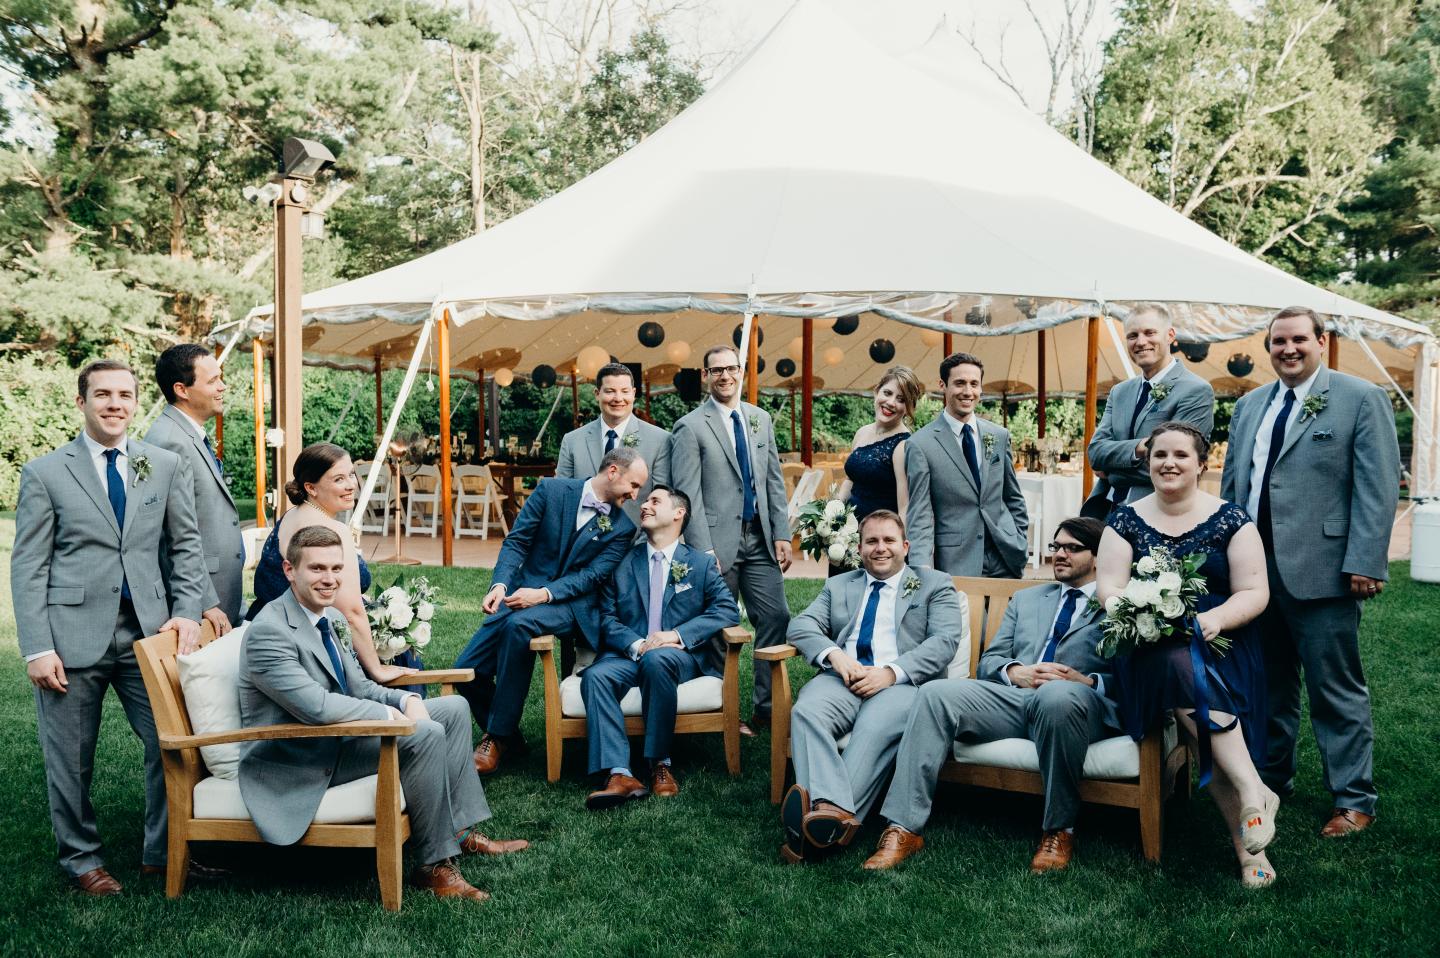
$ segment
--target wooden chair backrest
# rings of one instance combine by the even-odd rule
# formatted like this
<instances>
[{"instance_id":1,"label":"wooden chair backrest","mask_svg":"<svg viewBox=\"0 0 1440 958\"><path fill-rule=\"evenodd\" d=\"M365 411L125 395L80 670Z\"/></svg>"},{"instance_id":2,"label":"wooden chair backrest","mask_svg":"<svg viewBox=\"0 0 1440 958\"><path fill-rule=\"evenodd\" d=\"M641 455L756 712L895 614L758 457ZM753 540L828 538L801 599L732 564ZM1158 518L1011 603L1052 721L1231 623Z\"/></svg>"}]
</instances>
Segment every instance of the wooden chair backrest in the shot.
<instances>
[{"instance_id":1,"label":"wooden chair backrest","mask_svg":"<svg viewBox=\"0 0 1440 958\"><path fill-rule=\"evenodd\" d=\"M177 667L178 637L174 631L168 631L136 641L134 648L146 687L158 734L185 736L193 733L189 720ZM192 784L207 774L198 749L188 749L179 753L189 779ZM202 620L199 646L204 647L217 638L210 622Z\"/></svg>"},{"instance_id":2,"label":"wooden chair backrest","mask_svg":"<svg viewBox=\"0 0 1440 958\"><path fill-rule=\"evenodd\" d=\"M956 589L967 596L969 610L970 658L970 676L976 677L980 656L998 632L1005 611L1013 595L1022 589L1043 583L1022 579L1013 579L955 576L953 580Z\"/></svg>"}]
</instances>

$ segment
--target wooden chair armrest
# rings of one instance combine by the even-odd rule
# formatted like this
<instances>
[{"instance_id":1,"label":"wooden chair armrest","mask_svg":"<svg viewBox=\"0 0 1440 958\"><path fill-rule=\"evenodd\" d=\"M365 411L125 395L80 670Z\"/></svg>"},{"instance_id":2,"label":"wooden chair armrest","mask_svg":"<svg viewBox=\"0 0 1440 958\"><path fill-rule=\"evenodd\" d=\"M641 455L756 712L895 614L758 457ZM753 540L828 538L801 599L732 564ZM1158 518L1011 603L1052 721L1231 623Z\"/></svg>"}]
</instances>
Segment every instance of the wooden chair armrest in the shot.
<instances>
[{"instance_id":1,"label":"wooden chair armrest","mask_svg":"<svg viewBox=\"0 0 1440 958\"><path fill-rule=\"evenodd\" d=\"M469 682L474 679L474 669L439 669L435 670L424 670L410 674L379 684L391 688L418 685L451 685Z\"/></svg>"},{"instance_id":2,"label":"wooden chair armrest","mask_svg":"<svg viewBox=\"0 0 1440 958\"><path fill-rule=\"evenodd\" d=\"M176 750L249 741L327 737L366 736L391 737L413 735L415 724L408 720L363 720L322 725L311 725L300 723L287 723L184 736L160 734L158 738L162 750Z\"/></svg>"},{"instance_id":3,"label":"wooden chair armrest","mask_svg":"<svg viewBox=\"0 0 1440 958\"><path fill-rule=\"evenodd\" d=\"M798 649L787 643L755 650L754 655L755 660L777 662L799 655Z\"/></svg>"},{"instance_id":4,"label":"wooden chair armrest","mask_svg":"<svg viewBox=\"0 0 1440 958\"><path fill-rule=\"evenodd\" d=\"M722 629L722 636L727 645L732 646L741 646L748 643L752 640L752 636L750 632L742 627L738 626L733 626Z\"/></svg>"},{"instance_id":5,"label":"wooden chair armrest","mask_svg":"<svg viewBox=\"0 0 1440 958\"><path fill-rule=\"evenodd\" d=\"M543 635L533 638L530 642L529 647L531 651L542 652L553 652L555 648L556 638L554 635Z\"/></svg>"}]
</instances>

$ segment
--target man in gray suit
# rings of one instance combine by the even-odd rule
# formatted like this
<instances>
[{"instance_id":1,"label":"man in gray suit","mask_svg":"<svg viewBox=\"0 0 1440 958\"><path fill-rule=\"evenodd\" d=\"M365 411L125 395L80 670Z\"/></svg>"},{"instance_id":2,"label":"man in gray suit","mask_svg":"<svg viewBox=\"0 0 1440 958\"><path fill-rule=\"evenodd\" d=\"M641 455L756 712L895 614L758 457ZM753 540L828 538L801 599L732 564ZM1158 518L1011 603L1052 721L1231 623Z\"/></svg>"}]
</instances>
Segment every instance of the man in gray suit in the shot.
<instances>
[{"instance_id":1,"label":"man in gray suit","mask_svg":"<svg viewBox=\"0 0 1440 958\"><path fill-rule=\"evenodd\" d=\"M527 841L492 841L473 826L491 816L484 792L470 761L470 709L462 696L445 696L426 703L417 694L378 686L367 677L345 641L344 618L332 609L345 566L345 553L337 532L312 525L297 531L288 544L283 568L292 588L279 600L268 604L251 623L242 644L239 684L242 726L247 728L293 722L316 725L365 720L415 722L414 734L397 738L401 784L411 825L409 848L418 863L410 882L439 896L482 901L490 896L468 883L451 861L463 852L495 855L524 850ZM375 774L379 758L378 737L323 737L246 742L239 768L240 791L258 831L267 842L289 846L305 835L328 788Z\"/></svg>"},{"instance_id":2,"label":"man in gray suit","mask_svg":"<svg viewBox=\"0 0 1440 958\"><path fill-rule=\"evenodd\" d=\"M1116 385L1108 396L1104 415L1086 451L1097 478L1086 513L1103 519L1111 504L1134 501L1152 492L1144 446L1152 429L1163 422L1178 421L1192 425L1208 439L1213 428L1214 396L1211 385L1187 369L1170 351L1177 335L1167 310L1158 304L1146 304L1133 308L1123 323L1128 351L1140 374Z\"/></svg>"},{"instance_id":3,"label":"man in gray suit","mask_svg":"<svg viewBox=\"0 0 1440 958\"><path fill-rule=\"evenodd\" d=\"M786 497L772 420L764 410L740 400L741 370L737 349L723 345L706 350L703 373L711 398L678 421L673 428L670 465L672 484L686 494L694 507L685 538L690 547L714 555L731 593L744 600L747 614L756 631L756 649L783 643L790 617L784 591L783 573L791 564L791 546ZM768 725L770 716L770 670L755 669L751 722L741 724L741 734L752 735L752 726Z\"/></svg>"},{"instance_id":4,"label":"man in gray suit","mask_svg":"<svg viewBox=\"0 0 1440 958\"><path fill-rule=\"evenodd\" d=\"M1300 672L1302 668L1326 787L1334 796L1333 812L1320 834L1332 838L1365 828L1374 820L1376 797L1373 773L1373 723L1358 645L1361 602L1379 595L1388 577L1388 547L1398 499L1400 473L1399 452L1391 401L1380 387L1322 366L1329 339L1321 318L1306 307L1289 307L1278 312L1268 328L1267 348L1279 382L1241 397L1234 410L1222 481L1222 497L1243 506L1255 520L1266 547L1271 599L1259 625L1265 637L1269 713L1267 766L1260 771L1265 782L1283 796L1292 792L1300 711Z\"/></svg>"},{"instance_id":5,"label":"man in gray suit","mask_svg":"<svg viewBox=\"0 0 1440 958\"><path fill-rule=\"evenodd\" d=\"M1011 599L995 638L982 654L976 678L937 681L922 687L900 744L894 779L880 813L890 821L865 869L890 869L925 846L920 833L929 818L938 775L956 740L977 743L1012 738L1031 738L1037 750L1045 794L1042 840L1030 866L1037 873L1066 868L1073 854L1073 827L1080 806L1079 786L1088 746L1118 729L1114 704L1104 693L1110 665L1096 654L1101 614L1088 603L1094 594L1096 553L1104 526L1095 518L1071 518L1061 523L1051 544L1056 582L1020 590Z\"/></svg>"},{"instance_id":6,"label":"man in gray suit","mask_svg":"<svg viewBox=\"0 0 1440 958\"><path fill-rule=\"evenodd\" d=\"M212 623L218 635L225 635L241 616L244 547L239 528L238 512L224 476L224 469L205 430L205 423L223 411L224 383L220 365L207 349L196 344L180 344L167 349L157 360L156 379L167 404L144 438L146 442L168 450L187 460L192 478L195 506L207 574L205 578L204 617ZM166 550L162 549L162 567L167 573Z\"/></svg>"},{"instance_id":7,"label":"man in gray suit","mask_svg":"<svg viewBox=\"0 0 1440 958\"><path fill-rule=\"evenodd\" d=\"M667 484L669 475L670 434L634 415L636 388L631 368L619 363L610 363L600 369L596 378L596 396L601 412L600 418L567 433L561 440L556 476L562 478L590 478L600 472L600 464L605 454L618 445L635 449L649 468L649 478L637 496L622 507L636 528L640 529L640 507L655 486ZM644 536L637 533L637 541Z\"/></svg>"},{"instance_id":8,"label":"man in gray suit","mask_svg":"<svg viewBox=\"0 0 1440 958\"><path fill-rule=\"evenodd\" d=\"M914 570L905 565L909 549L902 517L888 510L876 510L865 517L860 527L862 569L829 578L817 599L790 623L788 639L820 673L803 687L792 715L792 744L796 782L781 805L787 840L780 851L784 861L796 863L832 847L847 846L877 798L893 762L902 731L921 687L945 675L965 630L959 600L950 577L934 570ZM846 735L851 736L842 756L837 740Z\"/></svg>"},{"instance_id":9,"label":"man in gray suit","mask_svg":"<svg viewBox=\"0 0 1440 958\"><path fill-rule=\"evenodd\" d=\"M163 874L166 858L166 791L153 715L132 645L142 636L175 629L183 652L193 651L198 640L204 570L188 463L168 451L126 437L138 401L133 371L122 362L100 359L79 373L77 405L84 415L84 430L74 441L27 464L22 470L11 571L13 599L20 647L35 694L39 736L45 763L50 811L62 869L86 894L117 895L123 886L104 869L100 839L89 795L105 690L112 685L145 752L145 809L142 872ZM174 572L168 582L161 568L162 547Z\"/></svg>"},{"instance_id":10,"label":"man in gray suit","mask_svg":"<svg viewBox=\"0 0 1440 958\"><path fill-rule=\"evenodd\" d=\"M935 568L954 576L1021 577L1027 553L1028 514L1014 467L1008 430L978 417L974 411L981 398L983 363L977 356L957 352L943 359L939 370L945 411L908 440L905 462L910 497L906 516L916 567Z\"/></svg>"}]
</instances>

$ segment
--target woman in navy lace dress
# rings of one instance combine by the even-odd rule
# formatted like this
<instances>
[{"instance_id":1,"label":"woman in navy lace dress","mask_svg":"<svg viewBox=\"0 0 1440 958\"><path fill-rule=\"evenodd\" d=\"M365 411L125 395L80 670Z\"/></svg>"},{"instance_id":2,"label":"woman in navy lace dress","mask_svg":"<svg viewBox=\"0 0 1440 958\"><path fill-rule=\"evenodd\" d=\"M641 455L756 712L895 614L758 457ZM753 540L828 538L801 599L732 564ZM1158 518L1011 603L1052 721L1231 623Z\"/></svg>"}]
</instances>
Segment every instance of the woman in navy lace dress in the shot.
<instances>
[{"instance_id":1,"label":"woman in navy lace dress","mask_svg":"<svg viewBox=\"0 0 1440 958\"><path fill-rule=\"evenodd\" d=\"M1111 511L1099 551L1096 596L1102 603L1121 593L1130 580L1133 564L1158 548L1179 559L1196 554L1205 556L1200 570L1209 588L1189 629L1116 658L1112 688L1124 730L1137 741L1170 711L1190 740L1198 746L1202 784L1210 777L1211 792L1231 835L1246 887L1262 887L1274 881L1275 873L1263 850L1273 836L1279 798L1261 782L1256 769L1265 757L1265 677L1259 636L1253 625L1269 599L1265 558L1259 534L1244 509L1198 490L1210 445L1203 435L1186 424L1170 422L1157 427L1148 438L1149 467L1155 493ZM1231 645L1221 653L1210 643L1222 634Z\"/></svg>"},{"instance_id":2,"label":"woman in navy lace dress","mask_svg":"<svg viewBox=\"0 0 1440 958\"><path fill-rule=\"evenodd\" d=\"M854 506L857 522L876 509L887 509L903 516L908 502L908 488L905 470L904 450L916 406L923 393L923 385L913 370L905 366L894 366L885 372L874 393L875 419L858 430L852 440L852 451L844 463L846 477L834 497ZM846 571L832 563L828 574L834 575Z\"/></svg>"},{"instance_id":3,"label":"woman in navy lace dress","mask_svg":"<svg viewBox=\"0 0 1440 958\"><path fill-rule=\"evenodd\" d=\"M334 607L346 617L356 657L372 681L383 683L416 671L420 660L408 650L392 663L381 663L374 646L362 597L370 584L370 573L362 556L350 544L354 541L347 526L336 517L353 507L357 485L352 460L344 448L328 443L317 443L302 450L294 466L292 479L285 485L285 494L294 505L272 529L263 546L254 581L256 598L245 617L251 621L266 604L283 595L290 586L283 569L283 553L295 531L314 524L335 530L346 545L347 561ZM422 686L412 690L423 694Z\"/></svg>"}]
</instances>

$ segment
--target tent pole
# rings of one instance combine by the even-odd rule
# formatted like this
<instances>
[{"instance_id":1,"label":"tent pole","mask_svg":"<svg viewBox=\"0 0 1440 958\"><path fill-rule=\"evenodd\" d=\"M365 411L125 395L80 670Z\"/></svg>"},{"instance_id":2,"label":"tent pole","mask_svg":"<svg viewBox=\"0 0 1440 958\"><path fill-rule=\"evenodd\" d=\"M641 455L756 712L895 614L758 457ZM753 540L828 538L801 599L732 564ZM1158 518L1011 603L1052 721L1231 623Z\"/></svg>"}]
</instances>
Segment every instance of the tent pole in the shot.
<instances>
[{"instance_id":1,"label":"tent pole","mask_svg":"<svg viewBox=\"0 0 1440 958\"><path fill-rule=\"evenodd\" d=\"M790 387L790 443L792 452L797 448L796 435L796 389L792 379Z\"/></svg>"},{"instance_id":2,"label":"tent pole","mask_svg":"<svg viewBox=\"0 0 1440 958\"><path fill-rule=\"evenodd\" d=\"M447 308L438 323L439 405L439 438L441 450L440 487L440 505L442 564L447 567L453 566L452 513L453 482L452 469L451 424L450 333L450 313Z\"/></svg>"},{"instance_id":3,"label":"tent pole","mask_svg":"<svg viewBox=\"0 0 1440 958\"><path fill-rule=\"evenodd\" d=\"M1329 369L1334 370L1339 369L1340 353L1340 339L1338 331L1333 329L1329 332L1328 353L1328 359L1327 364Z\"/></svg>"},{"instance_id":4,"label":"tent pole","mask_svg":"<svg viewBox=\"0 0 1440 958\"><path fill-rule=\"evenodd\" d=\"M747 401L753 405L758 404L758 361L759 319L758 313L752 321L747 347L746 369L748 374L747 391Z\"/></svg>"},{"instance_id":5,"label":"tent pole","mask_svg":"<svg viewBox=\"0 0 1440 958\"><path fill-rule=\"evenodd\" d=\"M1100 316L1096 315L1087 318L1087 357L1083 446L1081 454L1083 458L1082 495L1088 495L1093 479L1092 467L1088 458L1088 447L1095 431L1098 400L1098 357Z\"/></svg>"},{"instance_id":6,"label":"tent pole","mask_svg":"<svg viewBox=\"0 0 1440 958\"><path fill-rule=\"evenodd\" d=\"M579 415L579 395L578 372L578 363L572 367L572 428L578 428L580 424Z\"/></svg>"},{"instance_id":7,"label":"tent pole","mask_svg":"<svg viewBox=\"0 0 1440 958\"><path fill-rule=\"evenodd\" d=\"M264 528L266 524L264 504L266 488L265 412L264 401L264 368L263 347L261 341L257 338L252 340L253 374L253 404L255 451L254 489L256 498L256 522L258 527Z\"/></svg>"},{"instance_id":8,"label":"tent pole","mask_svg":"<svg viewBox=\"0 0 1440 958\"><path fill-rule=\"evenodd\" d=\"M814 357L814 319L807 317L802 320L802 339L803 343L801 413L802 420L800 449L803 463L808 467L812 465L813 427Z\"/></svg>"},{"instance_id":9,"label":"tent pole","mask_svg":"<svg viewBox=\"0 0 1440 958\"><path fill-rule=\"evenodd\" d=\"M646 417L653 425L653 413L651 405L651 384L650 380L647 376L644 380L644 389Z\"/></svg>"},{"instance_id":10,"label":"tent pole","mask_svg":"<svg viewBox=\"0 0 1440 958\"><path fill-rule=\"evenodd\" d=\"M946 331L943 335L943 342L942 346L943 352L942 359L952 354L954 350L953 334ZM953 310L946 310L942 317L946 323L953 322Z\"/></svg>"},{"instance_id":11,"label":"tent pole","mask_svg":"<svg viewBox=\"0 0 1440 958\"><path fill-rule=\"evenodd\" d=\"M222 411L216 413L215 422L215 457L223 462L224 452L224 416ZM224 364L225 352L223 348L217 347L215 351L217 362Z\"/></svg>"},{"instance_id":12,"label":"tent pole","mask_svg":"<svg viewBox=\"0 0 1440 958\"><path fill-rule=\"evenodd\" d=\"M375 432L377 436L383 429L384 418L383 411L383 401L381 355L377 350L374 356L375 411Z\"/></svg>"},{"instance_id":13,"label":"tent pole","mask_svg":"<svg viewBox=\"0 0 1440 958\"><path fill-rule=\"evenodd\" d=\"M1038 392L1037 415L1037 437L1041 439L1046 437L1047 417L1046 405L1047 401L1046 366L1046 331L1042 329L1037 331L1037 361L1038 371L1037 382Z\"/></svg>"},{"instance_id":14,"label":"tent pole","mask_svg":"<svg viewBox=\"0 0 1440 958\"><path fill-rule=\"evenodd\" d=\"M486 441L486 393L485 370L482 364L477 369L477 425L475 449L476 463L483 461Z\"/></svg>"}]
</instances>

